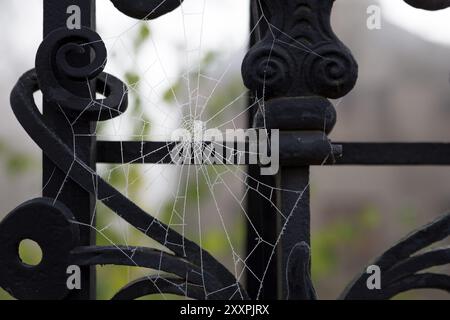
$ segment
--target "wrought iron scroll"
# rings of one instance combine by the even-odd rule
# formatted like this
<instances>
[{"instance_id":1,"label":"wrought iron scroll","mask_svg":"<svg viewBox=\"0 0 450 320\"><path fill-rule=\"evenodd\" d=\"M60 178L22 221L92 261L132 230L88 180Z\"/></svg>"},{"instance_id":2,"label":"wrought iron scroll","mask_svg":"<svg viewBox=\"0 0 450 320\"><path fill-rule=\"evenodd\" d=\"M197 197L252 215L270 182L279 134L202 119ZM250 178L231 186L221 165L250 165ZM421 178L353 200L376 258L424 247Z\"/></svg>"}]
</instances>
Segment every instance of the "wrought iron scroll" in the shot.
<instances>
[{"instance_id":1,"label":"wrought iron scroll","mask_svg":"<svg viewBox=\"0 0 450 320\"><path fill-rule=\"evenodd\" d=\"M115 298L137 298L142 295L170 293L200 299L248 299L246 292L232 274L210 254L138 207L105 181L73 151L72 146L64 142L53 129L51 124L38 110L33 95L38 90L44 92L43 96L59 108L69 124L75 121L105 121L121 115L126 111L127 105L126 85L118 79L103 72L107 57L106 49L99 35L89 28L74 30L61 28L48 35L39 48L36 59L36 68L27 72L21 77L11 93L11 104L16 117L28 134L61 171L70 179L144 234L166 247L171 253L145 248L80 246L80 223L66 206L57 199L41 198L27 202L10 213L0 224L0 286L19 299L64 299L68 294L66 269L70 265L88 266L111 264L143 267L167 272L171 276L147 277L134 283L120 291ZM38 266L30 266L23 263L18 256L18 243L27 237L36 240L43 250L43 260ZM96 91L106 98L95 99L78 96L65 84L77 82L83 84L95 80ZM67 60L69 56L81 55L87 52L92 56L92 61L83 65L74 65ZM134 2L134 9L147 10L147 6L140 7ZM164 13L173 8L164 6Z\"/></svg>"},{"instance_id":2,"label":"wrought iron scroll","mask_svg":"<svg viewBox=\"0 0 450 320\"><path fill-rule=\"evenodd\" d=\"M411 290L418 289L437 289L446 291L450 294L450 276L448 275L430 272L425 270L438 266L450 264L450 248L443 248L433 249L423 253L417 253L425 249L429 246L445 239L450 236L450 214L447 214L430 224L418 230L391 248L374 261L372 265L376 265L380 268L382 276L381 290L369 290L367 285L368 275L365 271L352 282L341 296L342 299L390 299L401 293Z\"/></svg>"}]
</instances>

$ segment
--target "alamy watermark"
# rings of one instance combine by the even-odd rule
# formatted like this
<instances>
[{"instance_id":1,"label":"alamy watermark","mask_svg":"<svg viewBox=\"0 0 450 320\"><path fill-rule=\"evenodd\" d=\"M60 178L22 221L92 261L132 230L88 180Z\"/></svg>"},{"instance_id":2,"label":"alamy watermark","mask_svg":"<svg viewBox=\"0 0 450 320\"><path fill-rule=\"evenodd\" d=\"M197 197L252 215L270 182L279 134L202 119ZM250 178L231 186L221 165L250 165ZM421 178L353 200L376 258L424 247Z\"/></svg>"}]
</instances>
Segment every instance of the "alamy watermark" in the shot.
<instances>
[{"instance_id":1,"label":"alamy watermark","mask_svg":"<svg viewBox=\"0 0 450 320\"><path fill-rule=\"evenodd\" d=\"M71 265L67 268L66 272L68 276L67 278L66 285L69 290L81 290L81 270L79 266L75 265Z\"/></svg>"},{"instance_id":2,"label":"alamy watermark","mask_svg":"<svg viewBox=\"0 0 450 320\"><path fill-rule=\"evenodd\" d=\"M81 8L77 5L72 5L67 8L67 11L66 11L69 16L66 22L67 29L72 30L77 30L81 29Z\"/></svg>"},{"instance_id":3,"label":"alamy watermark","mask_svg":"<svg viewBox=\"0 0 450 320\"><path fill-rule=\"evenodd\" d=\"M170 152L170 156L173 163L179 165L186 165L190 164L199 165L254 165L258 164L261 165L261 175L274 175L278 173L279 169L279 130L253 129L227 129L224 133L217 129L205 129L205 123L198 121L193 121L192 130L182 129L178 129L173 132L171 136L171 141L176 141L176 145Z\"/></svg>"},{"instance_id":4,"label":"alamy watermark","mask_svg":"<svg viewBox=\"0 0 450 320\"><path fill-rule=\"evenodd\" d=\"M381 290L381 269L379 266L375 265L371 265L367 267L366 272L366 273L370 275L367 279L366 281L366 285L369 290Z\"/></svg>"},{"instance_id":5,"label":"alamy watermark","mask_svg":"<svg viewBox=\"0 0 450 320\"><path fill-rule=\"evenodd\" d=\"M370 30L380 30L382 27L382 11L380 6L376 5L370 5L367 9L367 16L368 14L367 23L367 28Z\"/></svg>"}]
</instances>

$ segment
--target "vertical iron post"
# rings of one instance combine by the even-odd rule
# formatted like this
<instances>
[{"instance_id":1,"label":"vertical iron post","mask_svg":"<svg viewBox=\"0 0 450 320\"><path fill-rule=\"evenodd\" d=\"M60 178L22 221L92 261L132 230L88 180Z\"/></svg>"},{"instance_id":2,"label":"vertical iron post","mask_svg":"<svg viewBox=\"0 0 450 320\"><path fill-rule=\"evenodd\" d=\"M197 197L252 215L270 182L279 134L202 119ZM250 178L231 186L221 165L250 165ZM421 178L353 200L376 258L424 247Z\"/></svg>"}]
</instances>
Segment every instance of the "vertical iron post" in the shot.
<instances>
[{"instance_id":1,"label":"vertical iron post","mask_svg":"<svg viewBox=\"0 0 450 320\"><path fill-rule=\"evenodd\" d=\"M271 188L275 188L275 176L264 176L260 174L260 167L257 165L249 165L248 171L249 179L248 183L250 188L247 194L247 208L249 221L247 221L247 251L250 255L247 261L248 269L246 279L246 287L249 294L252 299L273 300L277 298L277 267L276 260L272 258L273 248L266 243L275 243L277 235L276 230L273 226L277 225L277 212L275 208L276 195ZM260 25L256 25L260 15L260 11L257 2L251 0L250 7L250 48L260 40L261 34ZM257 98L254 92L250 91L249 98L249 104L251 107L248 112L249 122L249 128L253 127L253 120L258 110Z\"/></svg>"},{"instance_id":2,"label":"vertical iron post","mask_svg":"<svg viewBox=\"0 0 450 320\"><path fill-rule=\"evenodd\" d=\"M69 179L66 174L61 171L44 154L43 159L43 196L59 200L71 209L78 222L88 225L94 224L95 208L95 198ZM95 122L77 121L71 126L58 105L47 102L44 98L43 111L44 117L63 141L72 147L78 158L88 164L94 169L96 165L95 158L96 141L94 134ZM57 29L67 27L67 21L70 16L69 7L75 5L79 7L81 12L81 26L95 29L96 22L95 13L95 0L44 0L44 37ZM81 267L81 290L73 290L67 299L76 300L95 299L95 267ZM91 227L80 227L81 245L90 245L95 244L95 233ZM90 97L86 84L81 86L71 83L65 83L71 90L81 96ZM88 64L91 60L90 52L86 52L84 59L77 55L77 60L73 64Z\"/></svg>"},{"instance_id":3,"label":"vertical iron post","mask_svg":"<svg viewBox=\"0 0 450 320\"><path fill-rule=\"evenodd\" d=\"M307 255L302 258L307 260L299 262L305 264L305 270L301 270L310 275L310 256L309 252L310 242L310 199L309 176L309 167L281 167L278 179L279 193L280 197L279 201L284 217L279 216L278 223L278 234L282 235L280 241L278 248L278 299L294 298L303 299L312 298L307 296L295 296L299 290L293 290L297 292L290 292L289 285L294 283L294 279L290 279L291 274L289 270L295 270L296 257L298 259L298 250L306 250Z\"/></svg>"},{"instance_id":4,"label":"vertical iron post","mask_svg":"<svg viewBox=\"0 0 450 320\"><path fill-rule=\"evenodd\" d=\"M315 299L316 295L311 280L310 218L309 189L309 168L313 165L319 165L333 159L341 150L332 144L327 137L336 123L336 112L333 105L327 98L338 98L347 94L356 83L358 66L351 53L332 31L330 20L334 0L254 0L252 6L253 24L258 23L252 45L243 62L242 74L245 85L253 94L258 105L253 127L269 130L279 130L279 156L281 167L276 177L277 197L277 227L273 224L272 215L265 215L269 210L261 208L261 204L254 201L249 204L256 207L249 210L262 224L261 230L275 229L276 261L276 268L267 271L276 274L277 290L270 289L280 299ZM264 257L265 251L255 253Z\"/></svg>"}]
</instances>

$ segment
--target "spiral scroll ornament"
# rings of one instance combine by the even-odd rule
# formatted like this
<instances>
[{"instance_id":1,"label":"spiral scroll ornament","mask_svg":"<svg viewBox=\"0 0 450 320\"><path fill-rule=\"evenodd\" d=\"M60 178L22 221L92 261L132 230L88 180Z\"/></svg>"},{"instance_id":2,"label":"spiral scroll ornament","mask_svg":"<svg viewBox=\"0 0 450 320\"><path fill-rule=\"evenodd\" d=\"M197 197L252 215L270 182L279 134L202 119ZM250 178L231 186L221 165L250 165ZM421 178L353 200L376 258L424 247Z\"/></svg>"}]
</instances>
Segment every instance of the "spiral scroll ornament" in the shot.
<instances>
[{"instance_id":1,"label":"spiral scroll ornament","mask_svg":"<svg viewBox=\"0 0 450 320\"><path fill-rule=\"evenodd\" d=\"M64 107L64 109L71 117L94 121L108 120L121 114L126 111L127 103L126 87L121 81L109 74L103 73L107 60L107 54L105 46L100 36L86 27L79 30L68 30L63 28L50 33L39 48L36 58L36 74L40 89L43 93L45 98ZM89 94L85 97L81 97L69 90L75 84L83 86ZM74 61L78 61L81 55L90 55L94 57L91 62L85 65L76 65ZM101 93L107 97L103 99L95 99L95 93ZM95 80L95 92L90 88L92 80Z\"/></svg>"},{"instance_id":2,"label":"spiral scroll ornament","mask_svg":"<svg viewBox=\"0 0 450 320\"><path fill-rule=\"evenodd\" d=\"M356 82L358 71L358 66L349 49L337 38L330 25L331 11L334 0L324 0L319 2L312 0L284 0L275 2L267 0L262 0L258 11L262 18L257 27L261 29L261 39L250 49L245 58L242 67L242 73L245 85L258 96L267 100L284 97L317 96L328 98L339 98L350 92Z\"/></svg>"},{"instance_id":3,"label":"spiral scroll ornament","mask_svg":"<svg viewBox=\"0 0 450 320\"><path fill-rule=\"evenodd\" d=\"M295 59L292 57L290 52L283 47L278 45L269 46L264 44L251 50L244 60L243 65L246 66L252 66L251 72L244 72L244 82L247 87L252 88L256 88L256 90L264 95L275 96L282 96L286 93L294 78L294 72Z\"/></svg>"},{"instance_id":4,"label":"spiral scroll ornament","mask_svg":"<svg viewBox=\"0 0 450 320\"><path fill-rule=\"evenodd\" d=\"M123 113L127 106L127 92L125 84L116 78L103 72L106 62L106 49L99 35L92 30L85 28L72 31L64 29L54 31L43 42L38 51L35 69L29 71L21 77L11 93L11 106L18 120L29 135L51 161L75 183L94 196L122 218L149 237L167 248L171 254L155 249L136 247L80 247L78 223L64 204L52 199L38 199L24 204L13 211L0 224L0 275L0 285L18 299L63 299L68 295L65 270L70 265L86 266L112 264L157 269L170 274L154 279L150 276L121 290L117 298L136 298L153 293L172 293L187 297L207 299L248 299L248 295L236 279L221 263L200 247L144 211L105 181L75 154L72 147L66 144L38 110L33 94L40 89L48 101L56 105L65 114L77 121L108 120ZM18 242L26 238L31 238L40 244L43 251L43 260L38 266L26 266L21 263L17 251ZM104 99L87 98L76 95L65 86L68 80L88 87L95 81L97 92L105 95ZM75 65L71 57L87 53L93 57L92 62L85 65ZM174 286L183 282L175 291ZM13 238L6 239L11 233ZM161 289L156 292L155 286Z\"/></svg>"},{"instance_id":5,"label":"spiral scroll ornament","mask_svg":"<svg viewBox=\"0 0 450 320\"><path fill-rule=\"evenodd\" d=\"M303 81L311 93L330 98L338 98L343 96L350 92L356 83L356 77L349 71L355 69L357 64L350 52L345 47L330 43L326 43L313 49L314 54L310 54L303 62Z\"/></svg>"}]
</instances>

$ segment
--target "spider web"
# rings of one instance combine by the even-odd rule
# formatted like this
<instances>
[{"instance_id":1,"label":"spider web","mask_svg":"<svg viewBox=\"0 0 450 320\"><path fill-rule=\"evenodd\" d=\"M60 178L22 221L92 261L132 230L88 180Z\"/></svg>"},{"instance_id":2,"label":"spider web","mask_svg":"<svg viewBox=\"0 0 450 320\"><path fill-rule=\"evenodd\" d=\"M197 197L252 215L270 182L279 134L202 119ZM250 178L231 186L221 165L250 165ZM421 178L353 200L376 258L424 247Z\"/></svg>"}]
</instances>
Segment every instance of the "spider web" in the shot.
<instances>
[{"instance_id":1,"label":"spider web","mask_svg":"<svg viewBox=\"0 0 450 320\"><path fill-rule=\"evenodd\" d=\"M248 103L249 91L243 87L239 69L254 28L240 45L231 48L214 29L208 16L232 4L235 0L215 2L204 0L190 0L184 2L178 9L166 16L150 22L144 21L134 22L116 35L106 36L99 30L108 50L109 58L107 71L127 81L130 103L128 111L120 117L98 124L94 134L100 140L168 141L173 130L183 127L193 132L195 123L201 121L207 128L228 129L241 129L247 127L249 110L255 106L264 111L264 95ZM275 241L268 241L255 227L245 202L250 191L256 192L271 204L282 225L287 225L293 212L282 212L266 193L275 194L279 192L296 194L299 203L307 187L300 190L283 190L257 181L249 175L245 166L233 165L195 165L177 166L161 164L143 164L146 154L136 159L116 165L98 165L99 174L126 196L152 215L211 253L232 272L238 282L245 285L246 274L253 276L261 284L257 298L261 295L266 276L282 235L281 230ZM170 252L165 247L147 239L133 228L98 201L91 225L79 224L84 228L90 228L97 233L97 244L113 246L122 252L137 267L98 267L99 284L106 282L106 292L99 292L99 297L110 297L125 284L137 278L146 277L156 285L157 280L169 281L163 271L138 268L132 257L123 251L119 247L147 246ZM257 275L248 262L251 256L261 244L272 250L263 275ZM252 251L245 249L245 228L251 228L257 236L257 242ZM167 44L167 34L176 34L182 42ZM174 284L180 289L180 296L187 296L187 285ZM293 45L299 49L310 51L306 46L292 38ZM257 23L267 23L270 31L274 28L263 14ZM172 26L170 31L161 32L157 25ZM164 294L161 289L161 299L172 299L171 295ZM214 44L204 44L212 39L211 34L215 37ZM207 297L214 293L203 288ZM68 121L72 127L77 122ZM195 148L206 147L200 143ZM202 277L205 266L201 265ZM242 8L249 7L247 1ZM227 14L234 15L230 9ZM239 296L238 288L235 295Z\"/></svg>"}]
</instances>

